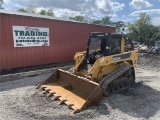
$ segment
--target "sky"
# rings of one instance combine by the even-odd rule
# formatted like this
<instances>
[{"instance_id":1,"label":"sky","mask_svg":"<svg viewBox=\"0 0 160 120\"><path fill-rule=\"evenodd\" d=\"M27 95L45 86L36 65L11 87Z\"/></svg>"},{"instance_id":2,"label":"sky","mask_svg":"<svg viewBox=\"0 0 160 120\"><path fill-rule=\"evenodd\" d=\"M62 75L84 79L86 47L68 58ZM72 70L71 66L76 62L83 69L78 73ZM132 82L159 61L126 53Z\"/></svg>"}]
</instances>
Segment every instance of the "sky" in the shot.
<instances>
[{"instance_id":1,"label":"sky","mask_svg":"<svg viewBox=\"0 0 160 120\"><path fill-rule=\"evenodd\" d=\"M15 10L15 11L20 8L25 8L29 5L31 5L37 7L36 11L40 11L42 9L48 10L49 9L53 9L53 11L56 17L66 17L70 16L75 17L73 16L81 15L85 17L86 19L90 21L97 20L101 19L106 16L110 16L112 21L116 22L117 21L122 21L126 23L130 22L131 23L135 22L139 17L138 17L140 13L145 12L151 17L153 25L160 26L160 0L4 0L4 4L1 6L7 10Z\"/></svg>"}]
</instances>

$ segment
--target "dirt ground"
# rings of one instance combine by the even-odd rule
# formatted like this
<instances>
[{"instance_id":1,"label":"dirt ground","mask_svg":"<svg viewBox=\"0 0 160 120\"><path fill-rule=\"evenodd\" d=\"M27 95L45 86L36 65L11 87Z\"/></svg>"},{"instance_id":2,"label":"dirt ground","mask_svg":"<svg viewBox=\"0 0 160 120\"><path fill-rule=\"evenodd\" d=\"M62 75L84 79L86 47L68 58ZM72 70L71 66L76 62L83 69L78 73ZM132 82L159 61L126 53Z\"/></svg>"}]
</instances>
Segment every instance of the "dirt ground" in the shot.
<instances>
[{"instance_id":1,"label":"dirt ground","mask_svg":"<svg viewBox=\"0 0 160 120\"><path fill-rule=\"evenodd\" d=\"M40 92L39 90L35 89L35 85L41 81L43 81L51 74L46 74L37 76L29 77L18 80L3 82L0 83L0 120L59 120L72 120L77 119L81 120L85 119L108 120L144 120L148 119L153 120L160 120L160 66L159 62L160 60L160 56L148 55L139 55L138 63L140 63L136 69L136 84L132 87L126 90L116 94L110 95L112 96L104 97L103 99L97 106L93 106L88 108L81 112L74 115L70 113L73 111L65 105L58 105L58 101L51 101L51 98L47 97Z\"/></svg>"},{"instance_id":2,"label":"dirt ground","mask_svg":"<svg viewBox=\"0 0 160 120\"><path fill-rule=\"evenodd\" d=\"M40 70L53 68L57 67L61 67L66 66L73 65L74 62L66 62L64 63L56 63L43 65L31 66L19 68L16 68L5 70L0 71L0 75L14 74L17 73L26 72Z\"/></svg>"}]
</instances>

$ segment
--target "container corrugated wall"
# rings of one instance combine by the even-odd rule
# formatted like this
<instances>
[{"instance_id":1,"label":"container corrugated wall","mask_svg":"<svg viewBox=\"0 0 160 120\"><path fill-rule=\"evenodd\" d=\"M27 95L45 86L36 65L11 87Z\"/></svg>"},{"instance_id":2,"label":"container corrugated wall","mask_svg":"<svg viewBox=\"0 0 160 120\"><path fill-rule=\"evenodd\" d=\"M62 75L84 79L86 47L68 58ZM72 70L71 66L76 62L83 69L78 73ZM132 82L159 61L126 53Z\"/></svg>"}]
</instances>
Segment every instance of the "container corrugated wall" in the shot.
<instances>
[{"instance_id":1,"label":"container corrugated wall","mask_svg":"<svg viewBox=\"0 0 160 120\"><path fill-rule=\"evenodd\" d=\"M72 61L75 53L81 51L85 51L86 47L88 36L90 32L114 32L117 30L113 27L106 27L95 25L80 23L72 22L68 21L54 20L42 18L38 18L26 16L14 15L4 14L0 14L0 70L7 69L23 67L30 66L45 64L64 62ZM50 46L30 47L14 47L12 26L23 26L38 27L42 27L49 28L50 37Z\"/></svg>"}]
</instances>

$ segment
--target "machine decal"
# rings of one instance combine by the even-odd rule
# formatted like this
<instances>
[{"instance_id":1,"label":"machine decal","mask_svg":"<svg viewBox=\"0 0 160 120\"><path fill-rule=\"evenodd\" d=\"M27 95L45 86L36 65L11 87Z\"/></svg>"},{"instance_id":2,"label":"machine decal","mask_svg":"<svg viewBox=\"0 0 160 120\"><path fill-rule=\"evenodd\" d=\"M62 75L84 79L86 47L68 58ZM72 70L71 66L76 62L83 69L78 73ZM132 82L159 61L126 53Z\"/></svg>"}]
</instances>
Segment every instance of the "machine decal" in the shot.
<instances>
[{"instance_id":1,"label":"machine decal","mask_svg":"<svg viewBox=\"0 0 160 120\"><path fill-rule=\"evenodd\" d=\"M117 60L130 58L131 54L132 53L126 53L128 54L124 54L115 56L112 57L112 61L117 61Z\"/></svg>"}]
</instances>

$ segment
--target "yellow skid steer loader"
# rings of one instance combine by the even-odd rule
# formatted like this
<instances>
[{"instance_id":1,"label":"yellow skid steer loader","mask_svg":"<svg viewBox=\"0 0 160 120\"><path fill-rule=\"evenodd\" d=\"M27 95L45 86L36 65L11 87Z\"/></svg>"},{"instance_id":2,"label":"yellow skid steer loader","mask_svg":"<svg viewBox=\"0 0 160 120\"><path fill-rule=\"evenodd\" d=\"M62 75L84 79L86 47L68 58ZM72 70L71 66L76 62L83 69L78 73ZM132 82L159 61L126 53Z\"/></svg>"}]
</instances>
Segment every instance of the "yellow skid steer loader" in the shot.
<instances>
[{"instance_id":1,"label":"yellow skid steer loader","mask_svg":"<svg viewBox=\"0 0 160 120\"><path fill-rule=\"evenodd\" d=\"M37 88L43 90L49 97L53 96L53 100L58 99L60 100L59 104L65 104L74 110L73 113L77 113L87 107L98 104L102 100L102 96L106 96L111 93L119 92L128 88L135 82L135 68L137 63L138 51L134 50L128 50L126 46L127 40L125 36L120 34L110 33L90 33L89 37L86 51L82 52L76 53L74 57L75 61L75 65L72 69L68 70L63 70L59 69L52 74L46 81L37 85Z\"/></svg>"}]
</instances>

